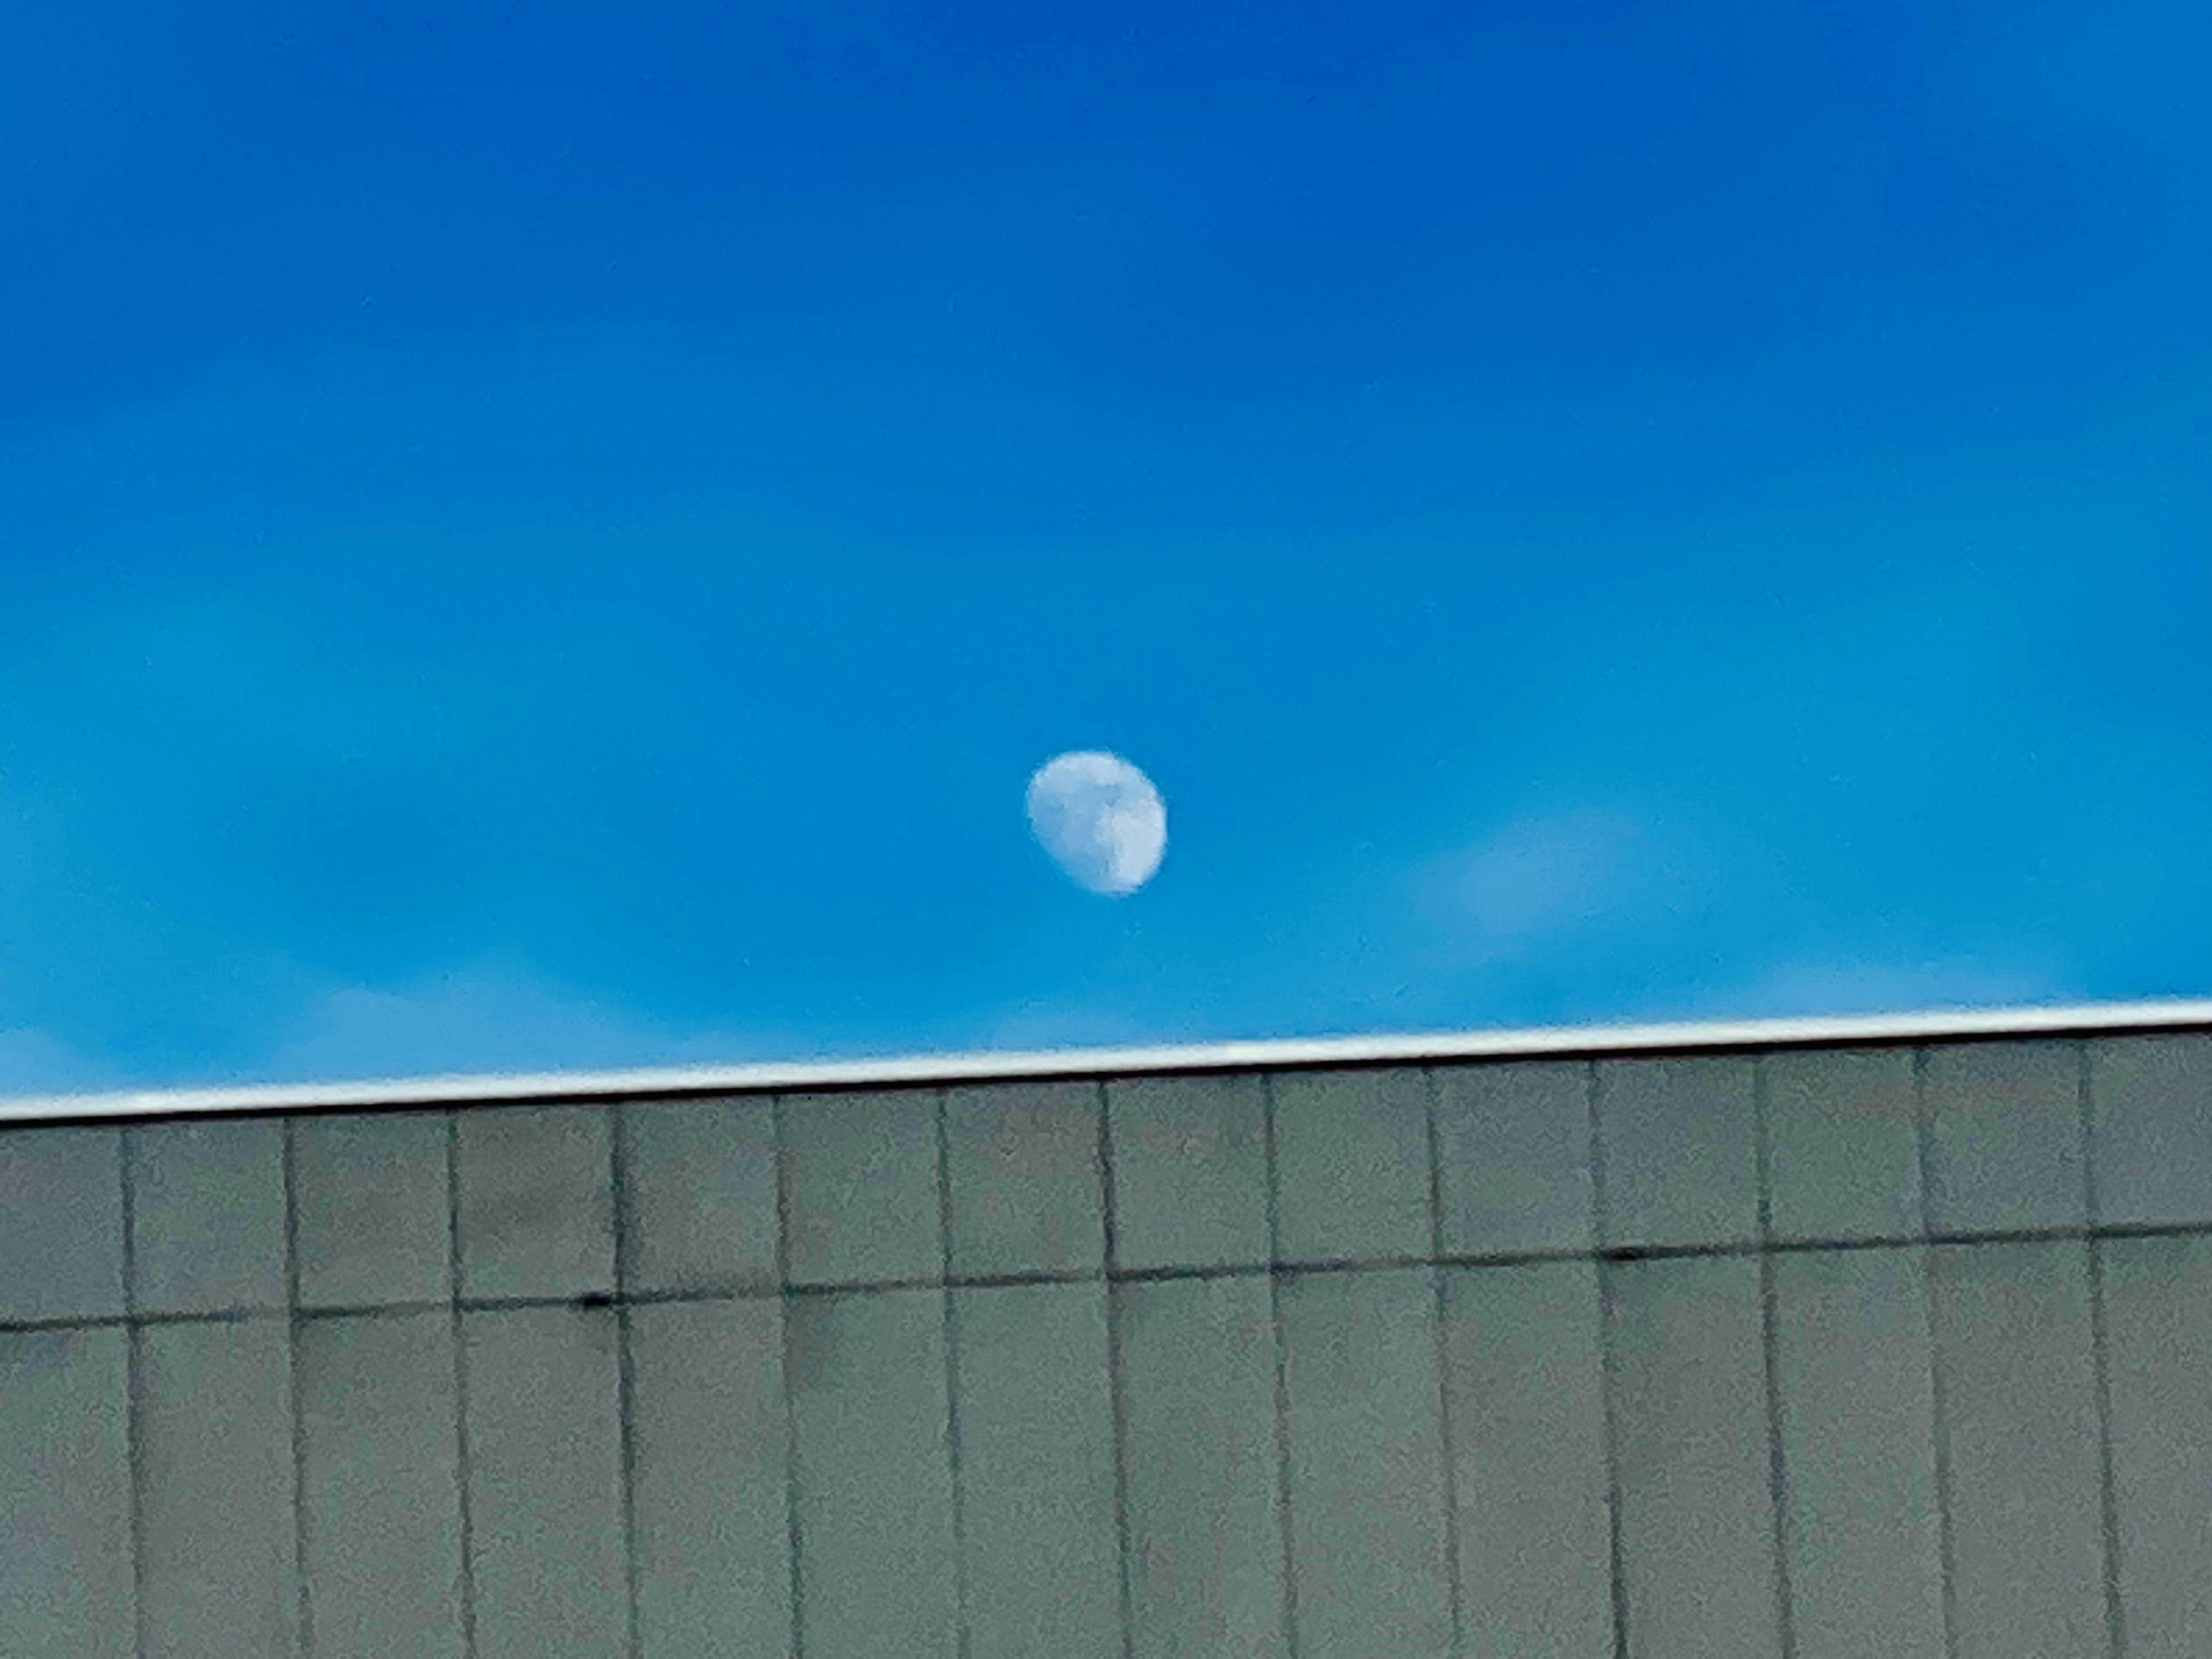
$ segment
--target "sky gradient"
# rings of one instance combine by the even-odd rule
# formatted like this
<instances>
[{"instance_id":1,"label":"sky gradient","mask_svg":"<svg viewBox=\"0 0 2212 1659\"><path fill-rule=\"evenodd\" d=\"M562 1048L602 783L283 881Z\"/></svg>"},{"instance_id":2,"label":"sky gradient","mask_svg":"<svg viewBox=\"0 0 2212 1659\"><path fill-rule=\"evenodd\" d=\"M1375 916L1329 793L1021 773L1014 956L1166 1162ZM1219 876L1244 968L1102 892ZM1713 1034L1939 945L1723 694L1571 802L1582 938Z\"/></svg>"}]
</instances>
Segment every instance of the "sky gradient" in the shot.
<instances>
[{"instance_id":1,"label":"sky gradient","mask_svg":"<svg viewBox=\"0 0 2212 1659\"><path fill-rule=\"evenodd\" d=\"M2199 994L2212 988L2212 16L2195 3L1419 5L817 7L30 4L0 9L0 1093L99 1087ZM1165 862L1129 897L1083 891L1031 840L1023 790L1048 757L1091 748L1127 755L1166 799Z\"/></svg>"}]
</instances>

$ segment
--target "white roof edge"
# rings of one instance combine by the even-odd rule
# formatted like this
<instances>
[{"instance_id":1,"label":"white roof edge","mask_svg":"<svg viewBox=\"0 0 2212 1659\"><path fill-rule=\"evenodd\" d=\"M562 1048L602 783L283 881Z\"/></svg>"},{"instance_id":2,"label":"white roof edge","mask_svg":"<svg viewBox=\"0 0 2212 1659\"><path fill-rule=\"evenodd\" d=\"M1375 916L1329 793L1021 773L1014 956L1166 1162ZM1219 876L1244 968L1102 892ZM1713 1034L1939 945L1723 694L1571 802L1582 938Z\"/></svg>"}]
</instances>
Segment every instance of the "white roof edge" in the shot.
<instances>
[{"instance_id":1,"label":"white roof edge","mask_svg":"<svg viewBox=\"0 0 2212 1659\"><path fill-rule=\"evenodd\" d=\"M453 1074L370 1080L34 1096L0 1099L0 1124L410 1105L432 1106L650 1096L789 1091L857 1086L1315 1066L1771 1047L2212 1026L2212 999L1705 1022L1571 1026L1099 1048L927 1054L872 1059L538 1073Z\"/></svg>"}]
</instances>

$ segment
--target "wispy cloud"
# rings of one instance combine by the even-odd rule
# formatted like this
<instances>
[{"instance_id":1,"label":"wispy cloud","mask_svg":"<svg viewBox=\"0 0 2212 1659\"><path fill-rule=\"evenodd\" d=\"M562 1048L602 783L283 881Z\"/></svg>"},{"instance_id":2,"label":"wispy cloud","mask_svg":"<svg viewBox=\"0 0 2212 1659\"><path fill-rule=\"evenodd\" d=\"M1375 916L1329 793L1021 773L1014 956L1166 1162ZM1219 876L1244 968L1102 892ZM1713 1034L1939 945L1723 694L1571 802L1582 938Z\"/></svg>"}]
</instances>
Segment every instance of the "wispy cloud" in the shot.
<instances>
[{"instance_id":1,"label":"wispy cloud","mask_svg":"<svg viewBox=\"0 0 2212 1659\"><path fill-rule=\"evenodd\" d=\"M355 986L330 991L307 1010L280 1046L253 1068L257 1077L276 1081L325 1080L432 1073L605 1068L813 1057L799 1036L729 1028L689 1030L647 1018L561 986L523 967L487 961L392 987Z\"/></svg>"},{"instance_id":2,"label":"wispy cloud","mask_svg":"<svg viewBox=\"0 0 2212 1659\"><path fill-rule=\"evenodd\" d=\"M1769 1017L1841 1015L2025 1005L2066 1000L2072 994L2063 974L2054 964L2000 961L1971 956L1948 956L1914 961L1797 961L1778 963L1742 983L1717 988L1696 997L1682 1012L1714 1017Z\"/></svg>"},{"instance_id":3,"label":"wispy cloud","mask_svg":"<svg viewBox=\"0 0 2212 1659\"><path fill-rule=\"evenodd\" d=\"M1126 1011L1103 1006L1038 1003L1017 1005L983 1022L979 1042L960 1044L988 1049L1023 1051L1074 1048L1144 1046L1191 1039L1161 1031L1158 1025Z\"/></svg>"},{"instance_id":4,"label":"wispy cloud","mask_svg":"<svg viewBox=\"0 0 2212 1659\"><path fill-rule=\"evenodd\" d=\"M1638 822L1617 811L1587 806L1516 817L1480 841L1434 862L1419 877L1423 907L1434 921L1486 957L1501 955L1540 935L1559 932L1602 915L1633 891L1637 870L1649 848L1649 839Z\"/></svg>"},{"instance_id":5,"label":"wispy cloud","mask_svg":"<svg viewBox=\"0 0 2212 1659\"><path fill-rule=\"evenodd\" d=\"M0 1028L0 1097L84 1091L115 1085L118 1080L112 1070L96 1062L46 1032L31 1027Z\"/></svg>"}]
</instances>

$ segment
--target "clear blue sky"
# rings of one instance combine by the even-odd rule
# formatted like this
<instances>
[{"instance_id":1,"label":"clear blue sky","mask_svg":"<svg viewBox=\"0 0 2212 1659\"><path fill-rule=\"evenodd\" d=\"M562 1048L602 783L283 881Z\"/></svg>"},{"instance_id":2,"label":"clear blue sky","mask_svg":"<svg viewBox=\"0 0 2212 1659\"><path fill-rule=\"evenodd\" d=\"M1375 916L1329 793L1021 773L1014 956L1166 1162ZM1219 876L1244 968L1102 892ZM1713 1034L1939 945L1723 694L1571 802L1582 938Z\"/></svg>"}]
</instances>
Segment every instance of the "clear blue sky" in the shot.
<instances>
[{"instance_id":1,"label":"clear blue sky","mask_svg":"<svg viewBox=\"0 0 2212 1659\"><path fill-rule=\"evenodd\" d=\"M12 3L0 31L0 1091L2140 996L2212 993L2212 15L2199 0L1886 3L882 5ZM1023 789L1041 761L1082 747L1127 755L1166 798L1166 860L1133 896L1099 897L1063 878L1029 836Z\"/></svg>"}]
</instances>

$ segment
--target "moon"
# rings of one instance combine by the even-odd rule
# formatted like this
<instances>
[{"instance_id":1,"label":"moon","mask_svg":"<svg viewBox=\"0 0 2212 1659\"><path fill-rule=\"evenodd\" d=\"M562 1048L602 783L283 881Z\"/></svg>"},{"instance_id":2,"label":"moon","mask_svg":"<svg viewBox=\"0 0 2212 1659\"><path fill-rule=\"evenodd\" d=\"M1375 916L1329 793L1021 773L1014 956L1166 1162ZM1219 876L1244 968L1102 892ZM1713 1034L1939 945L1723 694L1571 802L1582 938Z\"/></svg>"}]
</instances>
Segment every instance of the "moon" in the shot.
<instances>
[{"instance_id":1,"label":"moon","mask_svg":"<svg viewBox=\"0 0 2212 1659\"><path fill-rule=\"evenodd\" d=\"M1025 796L1028 818L1038 842L1073 880L1090 891L1109 896L1127 896L1146 884L1159 866L1166 842L1166 817L1163 799L1147 776L1131 763L1109 751L1079 750L1059 754L1041 766L1030 778Z\"/></svg>"}]
</instances>

